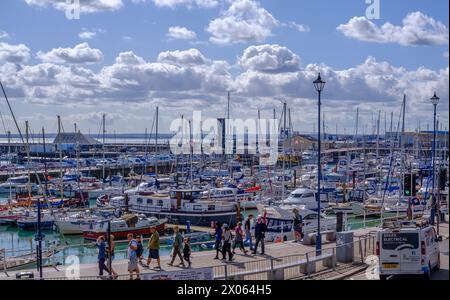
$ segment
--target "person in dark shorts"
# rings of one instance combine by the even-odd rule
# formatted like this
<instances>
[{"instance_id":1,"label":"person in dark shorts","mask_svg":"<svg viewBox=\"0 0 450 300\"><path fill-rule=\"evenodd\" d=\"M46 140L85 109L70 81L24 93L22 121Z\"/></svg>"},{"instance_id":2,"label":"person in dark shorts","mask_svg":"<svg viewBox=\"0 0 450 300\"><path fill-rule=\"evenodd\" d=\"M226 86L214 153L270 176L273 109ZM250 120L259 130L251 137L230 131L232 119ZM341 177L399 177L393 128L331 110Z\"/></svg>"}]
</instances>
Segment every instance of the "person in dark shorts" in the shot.
<instances>
[{"instance_id":1,"label":"person in dark shorts","mask_svg":"<svg viewBox=\"0 0 450 300\"><path fill-rule=\"evenodd\" d=\"M157 268L161 270L160 255L159 257L160 243L160 239L158 231L154 228L155 227L151 228L151 233L152 233L148 243L149 255L147 261L147 265L149 268L152 260L152 259L156 259L158 264Z\"/></svg>"}]
</instances>

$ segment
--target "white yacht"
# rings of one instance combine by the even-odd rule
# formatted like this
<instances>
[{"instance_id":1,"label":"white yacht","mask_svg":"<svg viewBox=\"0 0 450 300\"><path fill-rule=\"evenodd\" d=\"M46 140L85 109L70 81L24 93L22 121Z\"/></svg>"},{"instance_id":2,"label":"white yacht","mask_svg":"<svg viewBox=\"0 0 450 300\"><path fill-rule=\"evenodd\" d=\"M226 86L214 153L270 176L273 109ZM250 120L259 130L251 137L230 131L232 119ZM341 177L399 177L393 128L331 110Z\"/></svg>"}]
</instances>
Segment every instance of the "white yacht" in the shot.
<instances>
[{"instance_id":1,"label":"white yacht","mask_svg":"<svg viewBox=\"0 0 450 300\"><path fill-rule=\"evenodd\" d=\"M309 189L303 188L299 188L290 193L290 195L286 199L279 201L283 205L296 205L305 206L305 208L312 210L317 210L318 206L316 198L316 191ZM324 209L328 207L328 198L326 194L321 194L320 200L320 209Z\"/></svg>"}]
</instances>

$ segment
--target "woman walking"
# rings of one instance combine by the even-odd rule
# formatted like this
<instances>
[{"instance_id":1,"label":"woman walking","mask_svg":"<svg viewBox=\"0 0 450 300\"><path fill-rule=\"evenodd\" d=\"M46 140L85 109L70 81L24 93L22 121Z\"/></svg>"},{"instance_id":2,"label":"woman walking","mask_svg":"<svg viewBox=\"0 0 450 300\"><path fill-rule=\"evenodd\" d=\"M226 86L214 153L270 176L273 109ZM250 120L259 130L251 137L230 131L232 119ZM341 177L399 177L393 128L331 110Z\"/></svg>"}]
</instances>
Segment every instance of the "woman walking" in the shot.
<instances>
[{"instance_id":1,"label":"woman walking","mask_svg":"<svg viewBox=\"0 0 450 300\"><path fill-rule=\"evenodd\" d=\"M232 254L235 254L235 250L239 245L239 247L244 254L247 254L247 250L245 248L243 240L244 240L244 233L242 229L242 223L240 222L239 221L235 229L235 235L233 249Z\"/></svg>"}]
</instances>

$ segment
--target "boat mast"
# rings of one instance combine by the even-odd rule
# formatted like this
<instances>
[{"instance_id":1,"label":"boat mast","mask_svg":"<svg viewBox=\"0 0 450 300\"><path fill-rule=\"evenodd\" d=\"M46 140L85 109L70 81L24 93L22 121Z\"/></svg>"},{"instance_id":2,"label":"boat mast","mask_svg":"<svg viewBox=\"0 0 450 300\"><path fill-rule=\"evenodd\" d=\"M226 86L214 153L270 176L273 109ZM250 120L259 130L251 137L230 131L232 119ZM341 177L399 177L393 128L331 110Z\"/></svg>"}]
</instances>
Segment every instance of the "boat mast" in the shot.
<instances>
[{"instance_id":1,"label":"boat mast","mask_svg":"<svg viewBox=\"0 0 450 300\"><path fill-rule=\"evenodd\" d=\"M380 142L379 144L380 134L380 128L381 114L381 110L379 110L378 118L377 123L377 134L376 151L376 161L378 165L379 157L379 150Z\"/></svg>"},{"instance_id":2,"label":"boat mast","mask_svg":"<svg viewBox=\"0 0 450 300\"><path fill-rule=\"evenodd\" d=\"M287 126L287 101L283 102L283 114L284 124L283 133L282 148L283 156L282 175L282 192L281 199L284 200L285 190L285 163L286 159L285 146L285 142L288 134L286 126Z\"/></svg>"},{"instance_id":3,"label":"boat mast","mask_svg":"<svg viewBox=\"0 0 450 300\"><path fill-rule=\"evenodd\" d=\"M191 189L193 186L193 152L192 127L192 123L190 119L189 121L189 131L190 149L190 175Z\"/></svg>"},{"instance_id":4,"label":"boat mast","mask_svg":"<svg viewBox=\"0 0 450 300\"><path fill-rule=\"evenodd\" d=\"M404 163L401 163L401 189L399 195L399 203L404 192L404 170L406 166L406 162L405 141L405 125L406 105L406 95L405 93L403 100L402 121L402 125L401 142L401 154L402 160L400 160Z\"/></svg>"},{"instance_id":5,"label":"boat mast","mask_svg":"<svg viewBox=\"0 0 450 300\"><path fill-rule=\"evenodd\" d=\"M58 124L58 144L59 156L60 174L60 194L62 200L64 196L63 177L62 158L61 137L61 120L60 115L57 116Z\"/></svg>"},{"instance_id":6,"label":"boat mast","mask_svg":"<svg viewBox=\"0 0 450 300\"><path fill-rule=\"evenodd\" d=\"M357 140L358 133L359 121L359 107L357 108L356 117L355 133L355 139Z\"/></svg>"},{"instance_id":7,"label":"boat mast","mask_svg":"<svg viewBox=\"0 0 450 300\"><path fill-rule=\"evenodd\" d=\"M155 145L156 158L155 165L155 177L157 180L158 176L158 149L159 151L158 142L158 137L159 131L158 133L159 125L159 108L157 105L156 110L156 122L155 127L156 125Z\"/></svg>"},{"instance_id":8,"label":"boat mast","mask_svg":"<svg viewBox=\"0 0 450 300\"><path fill-rule=\"evenodd\" d=\"M28 181L27 185L28 195L30 203L31 205L31 196L32 198L31 191L31 177L30 170L31 164L30 155L29 136L29 125L28 121L25 121L25 133L26 139L25 137L26 143L27 162L28 164L27 171Z\"/></svg>"},{"instance_id":9,"label":"boat mast","mask_svg":"<svg viewBox=\"0 0 450 300\"><path fill-rule=\"evenodd\" d=\"M24 139L22 133L18 124L16 118L9 101L2 83L0 80L0 86L4 95L6 101L11 114L13 118L13 120L20 136L22 142L24 142Z\"/></svg>"},{"instance_id":10,"label":"boat mast","mask_svg":"<svg viewBox=\"0 0 450 300\"><path fill-rule=\"evenodd\" d=\"M366 184L366 157L367 159L366 152L366 140L365 131L363 127L363 205L366 205L366 193L367 189Z\"/></svg>"},{"instance_id":11,"label":"boat mast","mask_svg":"<svg viewBox=\"0 0 450 300\"><path fill-rule=\"evenodd\" d=\"M102 118L102 156L103 160L102 167L102 180L103 178L102 186L104 185L105 179L105 133L106 135L105 122L106 115L107 114L103 113Z\"/></svg>"},{"instance_id":12,"label":"boat mast","mask_svg":"<svg viewBox=\"0 0 450 300\"><path fill-rule=\"evenodd\" d=\"M9 131L7 132L8 146L8 157L11 152L11 131Z\"/></svg>"}]
</instances>

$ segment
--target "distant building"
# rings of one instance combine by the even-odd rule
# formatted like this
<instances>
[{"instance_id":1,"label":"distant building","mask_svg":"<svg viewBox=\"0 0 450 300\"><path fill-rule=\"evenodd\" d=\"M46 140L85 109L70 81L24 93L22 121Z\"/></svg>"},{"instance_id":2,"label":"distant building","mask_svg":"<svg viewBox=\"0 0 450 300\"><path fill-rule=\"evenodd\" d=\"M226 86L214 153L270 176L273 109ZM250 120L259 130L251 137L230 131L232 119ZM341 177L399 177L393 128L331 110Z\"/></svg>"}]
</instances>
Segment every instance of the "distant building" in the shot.
<instances>
[{"instance_id":1,"label":"distant building","mask_svg":"<svg viewBox=\"0 0 450 300\"><path fill-rule=\"evenodd\" d=\"M409 147L422 148L428 149L432 148L433 140L434 134L433 136L433 131L422 131L420 132L405 132L403 136L404 140L405 147ZM438 131L436 134L436 149L448 149L449 145L449 131ZM391 132L393 133L390 132L386 133L386 140L393 140L399 143L399 140L403 133Z\"/></svg>"},{"instance_id":2,"label":"distant building","mask_svg":"<svg viewBox=\"0 0 450 300\"><path fill-rule=\"evenodd\" d=\"M55 146L55 151L59 151L58 145L60 146L62 151L74 151L78 147L82 150L87 150L93 146L98 146L102 144L100 142L88 136L84 135L80 132L74 133L61 133L56 136L53 142Z\"/></svg>"},{"instance_id":3,"label":"distant building","mask_svg":"<svg viewBox=\"0 0 450 300\"><path fill-rule=\"evenodd\" d=\"M284 142L284 147L286 148L290 148L295 152L300 153L304 151L311 150L317 150L318 146L318 143L317 138L313 137L309 135L300 134L296 134L290 139L286 139ZM322 150L328 150L333 148L334 147L334 143L327 140L322 140Z\"/></svg>"}]
</instances>

